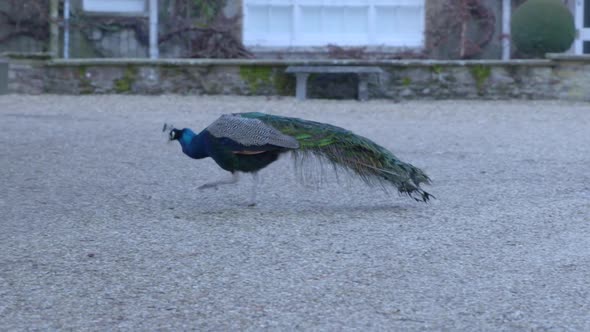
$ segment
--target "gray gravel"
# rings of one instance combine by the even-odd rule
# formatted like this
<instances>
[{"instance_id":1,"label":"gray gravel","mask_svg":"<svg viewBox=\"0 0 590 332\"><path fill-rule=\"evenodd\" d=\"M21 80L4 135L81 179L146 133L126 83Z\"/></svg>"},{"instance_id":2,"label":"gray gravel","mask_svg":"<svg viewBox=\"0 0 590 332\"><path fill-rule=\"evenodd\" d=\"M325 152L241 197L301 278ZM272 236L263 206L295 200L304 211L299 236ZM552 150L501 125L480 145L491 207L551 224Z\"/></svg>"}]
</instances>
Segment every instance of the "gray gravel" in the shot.
<instances>
[{"instance_id":1,"label":"gray gravel","mask_svg":"<svg viewBox=\"0 0 590 332\"><path fill-rule=\"evenodd\" d=\"M158 329L239 330L482 330L590 330L590 104L555 102L511 101L507 102L437 101L403 103L335 101L221 97L51 96L0 96L0 330L154 330ZM435 183L427 189L439 198L431 204L423 204L366 187L354 180L337 182L332 176L321 188L298 185L289 159L282 160L263 171L258 207L246 208L251 179L245 176L237 186L205 191L196 190L201 183L227 175L210 160L195 161L183 156L177 143L167 144L159 131L164 121L200 129L224 112L261 111L307 118L343 126L377 141L407 161L426 170Z\"/></svg>"}]
</instances>

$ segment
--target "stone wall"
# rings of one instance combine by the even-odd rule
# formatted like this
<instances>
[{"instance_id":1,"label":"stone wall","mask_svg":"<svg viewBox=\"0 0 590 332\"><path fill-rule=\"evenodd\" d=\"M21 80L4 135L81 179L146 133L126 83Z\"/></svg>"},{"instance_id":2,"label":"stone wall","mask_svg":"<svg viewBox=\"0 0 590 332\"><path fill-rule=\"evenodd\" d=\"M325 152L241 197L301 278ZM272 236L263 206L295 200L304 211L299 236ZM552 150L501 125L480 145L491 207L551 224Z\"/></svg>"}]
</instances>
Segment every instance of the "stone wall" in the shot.
<instances>
[{"instance_id":1,"label":"stone wall","mask_svg":"<svg viewBox=\"0 0 590 332\"><path fill-rule=\"evenodd\" d=\"M40 94L46 92L46 69L47 59L49 59L49 54L45 53L29 54L24 55L13 53L0 53L0 57L8 58L9 62L8 79L8 90L10 93L33 94Z\"/></svg>"},{"instance_id":2,"label":"stone wall","mask_svg":"<svg viewBox=\"0 0 590 332\"><path fill-rule=\"evenodd\" d=\"M138 94L159 94L164 93L191 94L277 95L294 96L295 78L284 71L290 65L356 65L379 66L385 73L371 77L369 84L370 97L399 100L408 99L508 99L515 98L538 99L558 99L590 101L590 56L549 55L547 60L514 60L508 61L486 60L460 61L402 60L365 61L353 60L328 60L306 61L266 60L168 59L155 60L141 59L124 60L112 59L62 60L36 60L11 59L9 74L9 91L17 93L98 94L107 93ZM355 75L312 75L308 88L310 96L318 98L355 98L357 81Z\"/></svg>"}]
</instances>

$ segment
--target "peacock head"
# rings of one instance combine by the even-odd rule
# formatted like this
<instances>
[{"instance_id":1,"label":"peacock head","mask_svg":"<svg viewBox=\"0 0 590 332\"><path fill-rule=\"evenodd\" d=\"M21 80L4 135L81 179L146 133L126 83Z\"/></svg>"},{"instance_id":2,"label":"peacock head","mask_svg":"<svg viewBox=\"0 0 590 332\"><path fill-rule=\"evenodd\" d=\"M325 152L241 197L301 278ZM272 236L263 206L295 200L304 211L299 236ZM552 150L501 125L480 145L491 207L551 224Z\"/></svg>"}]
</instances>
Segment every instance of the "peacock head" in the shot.
<instances>
[{"instance_id":1,"label":"peacock head","mask_svg":"<svg viewBox=\"0 0 590 332\"><path fill-rule=\"evenodd\" d=\"M183 134L183 130L175 129L171 129L169 133L169 139L170 141L177 140L181 138Z\"/></svg>"},{"instance_id":2,"label":"peacock head","mask_svg":"<svg viewBox=\"0 0 590 332\"><path fill-rule=\"evenodd\" d=\"M177 129L173 127L173 125L165 123L162 130L163 133L167 134L168 138L168 141L179 140L182 136L182 130Z\"/></svg>"},{"instance_id":3,"label":"peacock head","mask_svg":"<svg viewBox=\"0 0 590 332\"><path fill-rule=\"evenodd\" d=\"M188 128L178 129L169 124L165 124L162 131L166 134L168 142L177 141L183 146L183 150L187 145L188 146L194 137L196 136L194 132Z\"/></svg>"}]
</instances>

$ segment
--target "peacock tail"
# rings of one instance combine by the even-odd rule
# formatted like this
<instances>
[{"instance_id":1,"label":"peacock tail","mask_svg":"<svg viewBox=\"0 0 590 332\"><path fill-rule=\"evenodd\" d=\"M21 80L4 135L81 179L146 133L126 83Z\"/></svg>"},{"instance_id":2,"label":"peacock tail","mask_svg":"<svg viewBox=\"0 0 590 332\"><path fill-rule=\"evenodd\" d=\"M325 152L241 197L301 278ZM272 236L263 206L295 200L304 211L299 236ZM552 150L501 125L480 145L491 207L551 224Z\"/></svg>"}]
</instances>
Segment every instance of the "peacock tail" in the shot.
<instances>
[{"instance_id":1,"label":"peacock tail","mask_svg":"<svg viewBox=\"0 0 590 332\"><path fill-rule=\"evenodd\" d=\"M430 184L430 179L422 170L408 163L402 162L391 152L367 138L357 135L346 129L328 124L295 118L278 116L263 113L253 112L235 114L246 118L257 119L281 132L286 135L294 137L299 142L299 149L292 151L296 160L301 161L311 157L328 161L336 170L341 169L348 171L356 175L366 183L370 185L379 185L386 189L391 185L395 186L400 193L406 194L418 201L426 202L433 196L419 187L421 183ZM415 197L416 193L420 197Z\"/></svg>"}]
</instances>

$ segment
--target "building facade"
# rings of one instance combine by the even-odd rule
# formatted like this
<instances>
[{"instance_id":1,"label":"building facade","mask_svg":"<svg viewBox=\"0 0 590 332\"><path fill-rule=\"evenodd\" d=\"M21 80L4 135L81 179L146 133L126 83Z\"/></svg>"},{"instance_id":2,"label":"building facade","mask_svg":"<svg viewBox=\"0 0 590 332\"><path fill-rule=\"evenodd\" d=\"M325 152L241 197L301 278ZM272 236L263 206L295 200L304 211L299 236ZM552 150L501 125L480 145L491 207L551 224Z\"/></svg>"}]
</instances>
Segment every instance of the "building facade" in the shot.
<instances>
[{"instance_id":1,"label":"building facade","mask_svg":"<svg viewBox=\"0 0 590 332\"><path fill-rule=\"evenodd\" d=\"M210 57L305 58L347 58L388 59L411 58L454 59L500 59L516 55L506 48L510 47L509 24L510 12L525 0L228 0L222 1L204 0L198 2L187 0L55 0L59 7L59 56L84 57L125 57L142 58L150 56L150 3L157 3L157 37L153 40L162 58ZM3 0L0 4L0 51L40 52L49 50L49 32L42 27L51 24L49 4L53 1L21 0ZM590 0L563 0L574 16L578 31L576 40L569 52L575 54L590 54Z\"/></svg>"}]
</instances>

